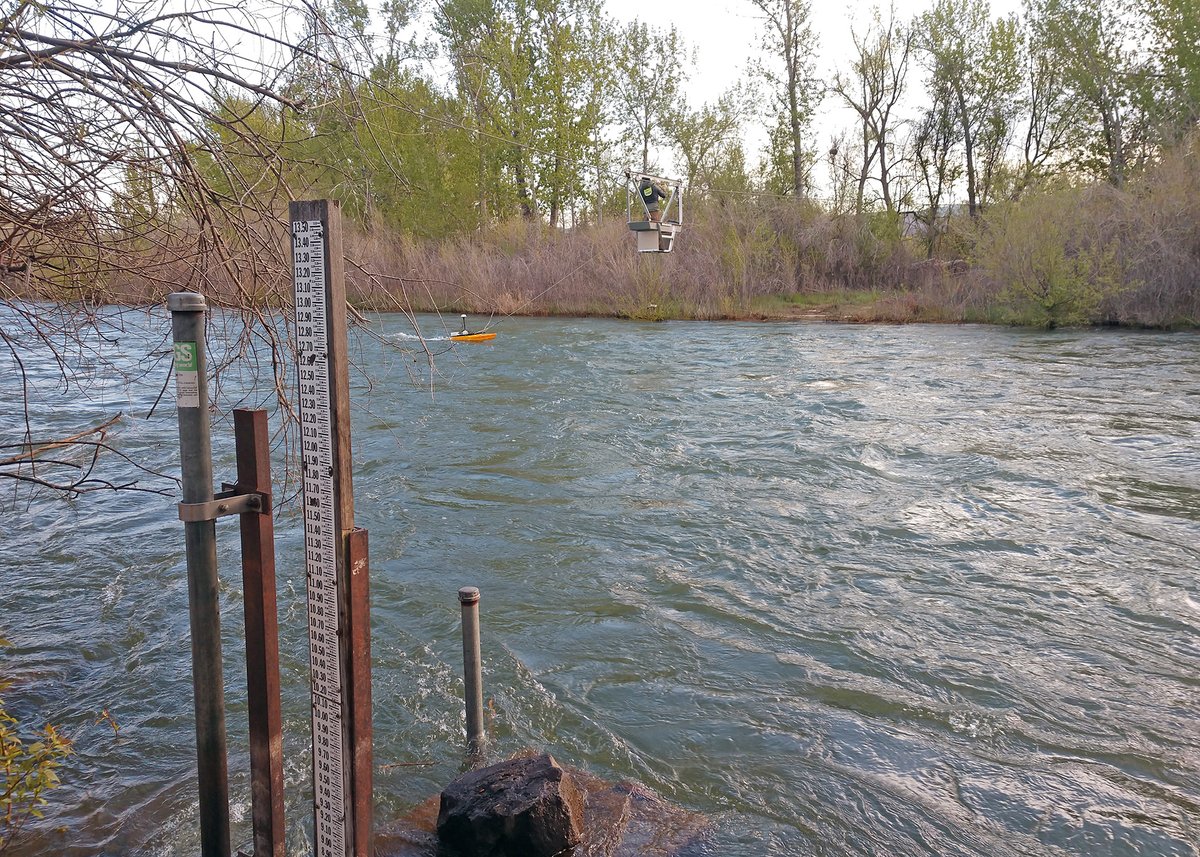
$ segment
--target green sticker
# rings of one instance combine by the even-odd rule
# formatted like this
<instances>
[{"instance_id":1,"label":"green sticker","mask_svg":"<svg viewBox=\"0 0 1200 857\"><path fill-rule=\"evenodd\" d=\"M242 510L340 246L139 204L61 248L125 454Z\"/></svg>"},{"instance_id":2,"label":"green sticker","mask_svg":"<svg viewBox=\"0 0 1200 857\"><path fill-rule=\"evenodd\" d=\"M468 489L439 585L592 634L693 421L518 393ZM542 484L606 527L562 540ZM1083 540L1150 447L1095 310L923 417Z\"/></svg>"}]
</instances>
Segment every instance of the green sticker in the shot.
<instances>
[{"instance_id":1,"label":"green sticker","mask_svg":"<svg viewBox=\"0 0 1200 857\"><path fill-rule=\"evenodd\" d=\"M197 351L195 342L178 342L174 344L174 358L176 371L191 372L198 371L197 360Z\"/></svg>"}]
</instances>

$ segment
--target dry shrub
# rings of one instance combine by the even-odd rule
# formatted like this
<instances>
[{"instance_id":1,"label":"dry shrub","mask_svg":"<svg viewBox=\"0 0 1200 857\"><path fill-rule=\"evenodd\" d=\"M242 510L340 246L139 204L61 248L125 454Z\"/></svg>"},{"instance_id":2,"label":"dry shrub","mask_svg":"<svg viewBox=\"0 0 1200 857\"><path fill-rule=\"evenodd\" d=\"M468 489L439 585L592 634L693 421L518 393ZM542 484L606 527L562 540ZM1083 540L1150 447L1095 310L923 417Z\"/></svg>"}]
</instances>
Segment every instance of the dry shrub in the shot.
<instances>
[{"instance_id":1,"label":"dry shrub","mask_svg":"<svg viewBox=\"0 0 1200 857\"><path fill-rule=\"evenodd\" d=\"M524 314L550 313L636 317L726 318L741 315L759 298L852 290L905 289L913 280L914 261L907 244L896 236L894 224L882 219L833 218L812 205L777 199L767 204L722 199L694 203L672 255L637 254L634 238L621 220L565 231L522 220L499 224L484 233L432 242L376 236L347 238L347 247L374 261L375 276L357 278L354 294L378 309L403 303L418 311Z\"/></svg>"},{"instance_id":2,"label":"dry shrub","mask_svg":"<svg viewBox=\"0 0 1200 857\"><path fill-rule=\"evenodd\" d=\"M519 220L498 225L482 234L435 241L375 237L370 240L387 248L375 250L372 271L355 277L357 295L370 296L369 306L379 308L403 302L415 311L427 311L514 314L576 313L587 314L602 312L612 297L614 279L632 286L633 268L625 266L625 224L610 223L598 228L561 231ZM356 236L347 239L347 246L359 246L362 237Z\"/></svg>"},{"instance_id":3,"label":"dry shrub","mask_svg":"<svg viewBox=\"0 0 1200 857\"><path fill-rule=\"evenodd\" d=\"M23 271L8 280L6 297L21 300L92 305L111 304L134 306L161 304L170 292L188 290L201 292L213 306L260 309L278 306L289 296L290 286L285 269L277 265L288 245L282 221L246 219L227 230L211 222L203 227L182 217L169 224L143 224L136 234L128 234L113 226L99 239L94 231L76 236L60 233L55 236L55 247L36 257L37 275L30 277Z\"/></svg>"},{"instance_id":4,"label":"dry shrub","mask_svg":"<svg viewBox=\"0 0 1200 857\"><path fill-rule=\"evenodd\" d=\"M1106 184L1037 193L989 212L979 234L975 257L985 285L995 296L993 318L1024 324L1127 324L1160 327L1200 323L1200 165L1196 158L1197 139L1163 154L1160 161L1120 190Z\"/></svg>"},{"instance_id":5,"label":"dry shrub","mask_svg":"<svg viewBox=\"0 0 1200 857\"><path fill-rule=\"evenodd\" d=\"M1200 325L1200 135L1193 135L1190 140L1163 155L1159 162L1121 196L1120 205L1113 207L1106 224L1108 231L1121 242L1129 288L1104 303L1104 320L1151 326Z\"/></svg>"},{"instance_id":6,"label":"dry shrub","mask_svg":"<svg viewBox=\"0 0 1200 857\"><path fill-rule=\"evenodd\" d=\"M1107 228L1108 214L1118 202L1110 188L1096 187L1042 193L993 209L982 226L976 250L978 265L995 290L1002 319L1016 323L1048 327L1083 324L1098 320L1102 302L1119 292L1124 282L1118 243Z\"/></svg>"},{"instance_id":7,"label":"dry shrub","mask_svg":"<svg viewBox=\"0 0 1200 857\"><path fill-rule=\"evenodd\" d=\"M862 217L832 215L812 203L768 197L689 200L687 221L671 255L639 254L622 218L565 231L520 218L493 225L481 233L430 240L379 230L364 232L345 222L348 290L353 303L366 309L491 314L559 314L652 317L728 318L754 314L756 306L785 305L792 301L839 303L838 295L869 292L872 298L853 301L846 313L856 320L1002 321L1031 324L1118 323L1149 325L1196 324L1200 319L1200 168L1195 139L1171 152L1122 191L1105 185L1043 191L994 209L977 223L962 217L945 236L942 258L925 259L922 239L901 237L898 219L882 211ZM214 231L185 222L142 232L118 261L88 260L64 268L61 285L46 279L23 291L18 274L6 286L36 300L82 299L130 304L160 303L168 292L186 287L205 293L214 305L267 310L290 305L289 286L280 269L263 261L286 256L285 217L252 223L243 218L217 254L206 251L206 237Z\"/></svg>"}]
</instances>

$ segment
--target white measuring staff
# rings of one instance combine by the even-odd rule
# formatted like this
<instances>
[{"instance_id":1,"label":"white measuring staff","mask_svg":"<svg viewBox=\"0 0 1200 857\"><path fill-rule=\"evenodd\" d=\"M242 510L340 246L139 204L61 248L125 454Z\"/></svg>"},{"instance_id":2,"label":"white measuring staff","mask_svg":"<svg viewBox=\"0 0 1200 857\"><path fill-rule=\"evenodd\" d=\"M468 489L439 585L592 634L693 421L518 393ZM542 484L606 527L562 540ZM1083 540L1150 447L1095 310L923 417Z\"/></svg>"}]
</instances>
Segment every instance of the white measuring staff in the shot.
<instances>
[{"instance_id":1,"label":"white measuring staff","mask_svg":"<svg viewBox=\"0 0 1200 857\"><path fill-rule=\"evenodd\" d=\"M325 272L325 229L321 220L292 222L299 400L310 660L312 687L312 719L315 819L315 854L319 857L343 857L346 853L346 806L342 709L343 693L340 657L336 546L339 534L335 517L335 499Z\"/></svg>"}]
</instances>

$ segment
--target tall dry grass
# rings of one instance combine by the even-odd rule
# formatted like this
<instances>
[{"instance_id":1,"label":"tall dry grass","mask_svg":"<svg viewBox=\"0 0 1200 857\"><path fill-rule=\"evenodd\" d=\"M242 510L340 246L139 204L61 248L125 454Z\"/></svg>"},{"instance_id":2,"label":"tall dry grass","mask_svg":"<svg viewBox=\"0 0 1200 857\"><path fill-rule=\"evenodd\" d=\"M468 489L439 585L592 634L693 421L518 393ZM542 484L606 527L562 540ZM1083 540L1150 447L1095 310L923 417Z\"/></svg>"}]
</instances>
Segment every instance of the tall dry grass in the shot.
<instances>
[{"instance_id":1,"label":"tall dry grass","mask_svg":"<svg viewBox=\"0 0 1200 857\"><path fill-rule=\"evenodd\" d=\"M1157 326L1177 324L1200 325L1200 135L1195 135L1185 145L1168 153L1112 207L1104 225L1112 238L1121 244L1128 288L1106 301L1102 308L1104 321Z\"/></svg>"},{"instance_id":2,"label":"tall dry grass","mask_svg":"<svg viewBox=\"0 0 1200 857\"><path fill-rule=\"evenodd\" d=\"M871 221L830 216L816 208L776 200L768 205L711 202L693 205L672 254L637 254L635 238L621 219L565 232L522 221L503 223L485 233L433 242L375 233L351 235L347 242L349 254L370 263L351 275L352 296L369 308L384 309L405 305L417 311L435 310L445 312L602 315L624 317L659 315L700 319L740 317L762 299L863 290L906 290L934 279L937 271L916 258L909 243L879 232Z\"/></svg>"},{"instance_id":3,"label":"tall dry grass","mask_svg":"<svg viewBox=\"0 0 1200 857\"><path fill-rule=\"evenodd\" d=\"M347 221L345 240L350 298L363 309L483 314L551 314L706 319L801 315L799 309L826 306L834 317L858 321L982 321L1049 326L1060 324L1198 325L1200 313L1200 137L1170 152L1121 190L1107 185L1047 188L991 210L977 221L960 218L937 244L943 257L927 258L924 236L901 236L898 220L882 213L861 217L833 215L812 204L778 199L690 200L687 221L672 254L640 254L622 216L569 231L523 220L494 224L483 232L430 241L383 230L363 232ZM107 260L103 279L57 293L35 288L25 298L143 304L161 302L169 291L186 288L202 291L216 305L263 310L290 306L290 285L279 268L264 270L266 256L286 257L287 244L280 220L250 231L242 252L206 253L204 231L181 223L146 235L120 259ZM23 295L19 275L3 283L6 295Z\"/></svg>"}]
</instances>

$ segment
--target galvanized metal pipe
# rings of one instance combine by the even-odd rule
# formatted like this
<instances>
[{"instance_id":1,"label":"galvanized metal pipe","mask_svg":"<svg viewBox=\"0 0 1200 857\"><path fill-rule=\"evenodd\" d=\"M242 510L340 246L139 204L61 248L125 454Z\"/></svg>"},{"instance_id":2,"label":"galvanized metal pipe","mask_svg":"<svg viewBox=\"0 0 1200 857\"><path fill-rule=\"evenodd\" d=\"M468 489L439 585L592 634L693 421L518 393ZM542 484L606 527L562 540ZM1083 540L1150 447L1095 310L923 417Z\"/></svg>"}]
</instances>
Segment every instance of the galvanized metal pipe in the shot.
<instances>
[{"instance_id":1,"label":"galvanized metal pipe","mask_svg":"<svg viewBox=\"0 0 1200 857\"><path fill-rule=\"evenodd\" d=\"M198 765L199 801L202 857L230 857L230 838L227 757L216 549L215 520L186 521L185 530ZM206 304L202 295L190 291L170 294L167 304L172 316L182 473L183 503L203 503L213 501L212 455L206 380L205 338L204 333Z\"/></svg>"},{"instance_id":2,"label":"galvanized metal pipe","mask_svg":"<svg viewBox=\"0 0 1200 857\"><path fill-rule=\"evenodd\" d=\"M475 587L467 586L459 589L458 596L461 607L463 640L466 715L466 729L469 749L473 752L479 752L485 742L483 719L482 671L479 612L480 591Z\"/></svg>"}]
</instances>

